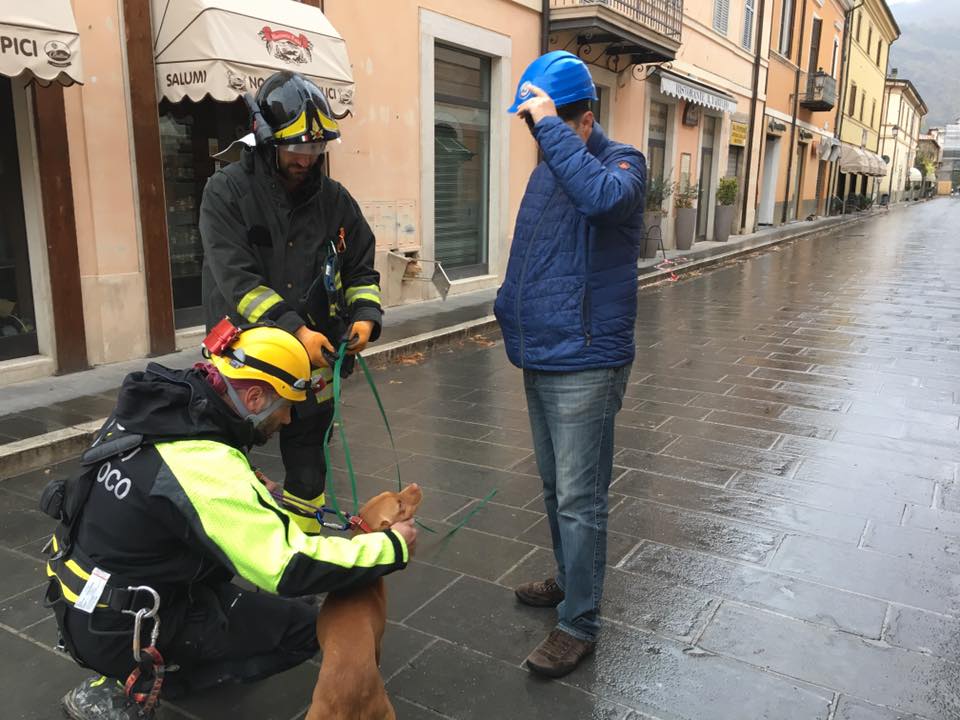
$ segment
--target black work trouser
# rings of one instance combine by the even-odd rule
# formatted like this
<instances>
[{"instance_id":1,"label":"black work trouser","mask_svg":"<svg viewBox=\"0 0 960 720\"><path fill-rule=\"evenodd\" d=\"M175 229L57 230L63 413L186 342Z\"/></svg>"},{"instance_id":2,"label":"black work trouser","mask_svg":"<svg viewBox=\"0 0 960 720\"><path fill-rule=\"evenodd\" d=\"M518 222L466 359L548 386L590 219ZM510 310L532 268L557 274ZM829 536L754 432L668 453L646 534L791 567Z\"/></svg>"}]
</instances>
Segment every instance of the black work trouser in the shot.
<instances>
[{"instance_id":1,"label":"black work trouser","mask_svg":"<svg viewBox=\"0 0 960 720\"><path fill-rule=\"evenodd\" d=\"M324 492L325 486L326 465L323 450L323 443L325 435L333 421L333 402L316 403L310 399L293 407L291 423L282 427L279 434L281 455L285 471L284 490L303 500L312 501Z\"/></svg>"},{"instance_id":2,"label":"black work trouser","mask_svg":"<svg viewBox=\"0 0 960 720\"><path fill-rule=\"evenodd\" d=\"M160 698L173 699L222 684L253 682L292 668L313 657L319 650L316 635L317 608L300 601L244 590L228 582L213 586L193 586L190 601L161 608L161 616L169 619L170 628L162 622L157 646L168 668ZM63 621L80 661L93 670L123 683L133 670L131 617L100 611L94 613L92 627L99 631L128 629L127 633L106 635L91 631L91 616L70 608ZM147 692L153 679L146 675L134 689L139 692ZM145 648L149 643L150 621L145 621L141 640Z\"/></svg>"}]
</instances>

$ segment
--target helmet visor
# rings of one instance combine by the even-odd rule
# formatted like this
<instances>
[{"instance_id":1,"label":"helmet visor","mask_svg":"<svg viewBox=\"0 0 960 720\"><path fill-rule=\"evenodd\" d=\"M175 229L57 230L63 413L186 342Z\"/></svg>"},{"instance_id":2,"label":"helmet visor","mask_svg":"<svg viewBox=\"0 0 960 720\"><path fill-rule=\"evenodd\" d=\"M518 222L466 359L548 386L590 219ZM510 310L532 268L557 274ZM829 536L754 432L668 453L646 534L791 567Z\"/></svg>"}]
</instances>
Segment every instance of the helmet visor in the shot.
<instances>
[{"instance_id":1,"label":"helmet visor","mask_svg":"<svg viewBox=\"0 0 960 720\"><path fill-rule=\"evenodd\" d=\"M285 144L280 146L281 151L293 154L313 157L317 157L322 155L326 152L327 142L307 142L303 143Z\"/></svg>"}]
</instances>

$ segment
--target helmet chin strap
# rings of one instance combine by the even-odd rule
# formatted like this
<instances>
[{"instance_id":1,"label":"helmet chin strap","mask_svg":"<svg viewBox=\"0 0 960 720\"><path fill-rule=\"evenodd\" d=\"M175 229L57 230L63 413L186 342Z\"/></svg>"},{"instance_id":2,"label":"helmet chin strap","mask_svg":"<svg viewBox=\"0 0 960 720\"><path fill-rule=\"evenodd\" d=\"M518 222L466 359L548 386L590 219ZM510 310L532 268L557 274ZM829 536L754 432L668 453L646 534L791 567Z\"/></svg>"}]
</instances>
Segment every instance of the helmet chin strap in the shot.
<instances>
[{"instance_id":1,"label":"helmet chin strap","mask_svg":"<svg viewBox=\"0 0 960 720\"><path fill-rule=\"evenodd\" d=\"M228 395L233 403L237 411L243 419L251 423L254 428L258 428L267 418L277 410L284 406L288 401L278 395L276 399L263 410L258 413L247 412L244 416L243 411L247 408L228 379L225 383Z\"/></svg>"}]
</instances>

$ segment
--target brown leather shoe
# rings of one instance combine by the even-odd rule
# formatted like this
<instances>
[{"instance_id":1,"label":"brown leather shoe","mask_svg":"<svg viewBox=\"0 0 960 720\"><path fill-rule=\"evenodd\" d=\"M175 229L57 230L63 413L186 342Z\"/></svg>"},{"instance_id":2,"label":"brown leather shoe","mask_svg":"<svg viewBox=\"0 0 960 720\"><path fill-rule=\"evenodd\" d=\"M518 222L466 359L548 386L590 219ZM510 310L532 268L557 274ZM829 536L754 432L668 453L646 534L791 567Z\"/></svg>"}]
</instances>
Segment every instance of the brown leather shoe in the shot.
<instances>
[{"instance_id":1,"label":"brown leather shoe","mask_svg":"<svg viewBox=\"0 0 960 720\"><path fill-rule=\"evenodd\" d=\"M564 598L564 591L560 589L554 578L549 578L543 581L534 581L523 584L515 588L515 595L521 603L535 607L556 607Z\"/></svg>"},{"instance_id":2,"label":"brown leather shoe","mask_svg":"<svg viewBox=\"0 0 960 720\"><path fill-rule=\"evenodd\" d=\"M592 641L586 641L576 638L562 630L555 628L539 646L532 651L526 660L527 665L536 673L553 678L558 678L566 675L575 669L580 662L594 651L596 643Z\"/></svg>"}]
</instances>

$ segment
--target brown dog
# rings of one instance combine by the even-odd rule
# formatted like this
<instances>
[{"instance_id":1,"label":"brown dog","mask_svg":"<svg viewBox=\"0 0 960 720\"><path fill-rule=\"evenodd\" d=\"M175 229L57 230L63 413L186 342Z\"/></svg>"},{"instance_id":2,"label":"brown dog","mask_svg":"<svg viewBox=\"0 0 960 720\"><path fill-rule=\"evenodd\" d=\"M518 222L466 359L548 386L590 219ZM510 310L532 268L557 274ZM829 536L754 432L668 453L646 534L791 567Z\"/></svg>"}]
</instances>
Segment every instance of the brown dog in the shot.
<instances>
[{"instance_id":1,"label":"brown dog","mask_svg":"<svg viewBox=\"0 0 960 720\"><path fill-rule=\"evenodd\" d=\"M317 619L317 638L323 653L321 667L306 720L395 720L396 716L385 690L379 669L380 645L386 622L386 595L384 582L381 578L371 584L355 590L332 593L327 597ZM422 499L421 489L412 483L400 492L384 492L369 500L360 510L360 515L372 531L385 529L398 522L412 518Z\"/></svg>"}]
</instances>

